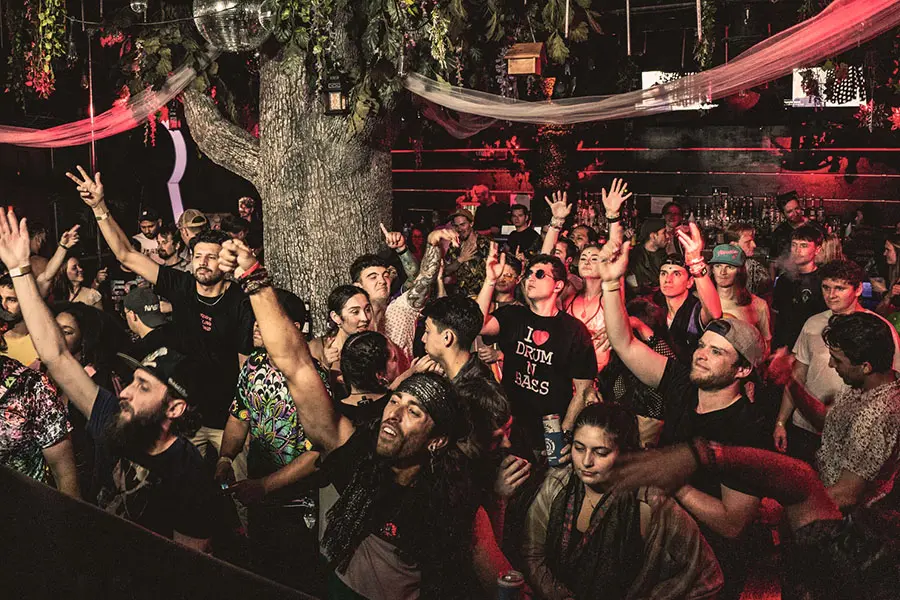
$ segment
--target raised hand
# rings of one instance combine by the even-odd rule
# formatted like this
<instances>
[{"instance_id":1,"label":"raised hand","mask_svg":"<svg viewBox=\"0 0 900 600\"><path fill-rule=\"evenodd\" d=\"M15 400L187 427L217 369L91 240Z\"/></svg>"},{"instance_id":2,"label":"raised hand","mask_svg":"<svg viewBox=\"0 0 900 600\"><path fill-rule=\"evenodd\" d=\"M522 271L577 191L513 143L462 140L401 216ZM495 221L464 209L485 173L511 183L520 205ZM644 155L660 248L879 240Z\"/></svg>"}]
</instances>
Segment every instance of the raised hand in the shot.
<instances>
[{"instance_id":1,"label":"raised hand","mask_svg":"<svg viewBox=\"0 0 900 600\"><path fill-rule=\"evenodd\" d=\"M609 193L604 187L601 191L602 201L607 215L619 214L621 206L633 194L627 190L628 183L621 179L613 179Z\"/></svg>"},{"instance_id":2,"label":"raised hand","mask_svg":"<svg viewBox=\"0 0 900 600\"><path fill-rule=\"evenodd\" d=\"M553 218L561 221L566 219L571 212L572 206L567 203L567 193L563 191L556 191L552 193L552 199L545 196L545 200L550 208L551 212Z\"/></svg>"},{"instance_id":3,"label":"raised hand","mask_svg":"<svg viewBox=\"0 0 900 600\"><path fill-rule=\"evenodd\" d=\"M601 257L597 267L599 273L602 281L607 282L617 281L626 274L628 267L628 258L630 247L630 241L620 245L614 242L608 242L603 248L601 252Z\"/></svg>"},{"instance_id":4,"label":"raised hand","mask_svg":"<svg viewBox=\"0 0 900 600\"><path fill-rule=\"evenodd\" d=\"M411 363L410 370L414 373L420 373L431 372L443 375L444 373L442 367L429 356L425 355L416 359Z\"/></svg>"},{"instance_id":5,"label":"raised hand","mask_svg":"<svg viewBox=\"0 0 900 600\"><path fill-rule=\"evenodd\" d=\"M340 359L342 347L335 344L337 339L336 336L326 339L324 347L324 357L326 362L329 367L336 364L340 366Z\"/></svg>"},{"instance_id":6,"label":"raised hand","mask_svg":"<svg viewBox=\"0 0 900 600\"><path fill-rule=\"evenodd\" d=\"M76 169L80 172L80 177L76 176L69 172L65 173L67 177L77 184L77 188L84 202L93 209L103 201L104 195L104 189L101 181L99 172L95 173L94 178L91 178L79 164Z\"/></svg>"},{"instance_id":7,"label":"raised hand","mask_svg":"<svg viewBox=\"0 0 900 600\"><path fill-rule=\"evenodd\" d=\"M385 238L385 241L388 247L400 253L406 248L406 243L402 233L400 232L389 232L383 223L379 223L382 232Z\"/></svg>"},{"instance_id":8,"label":"raised hand","mask_svg":"<svg viewBox=\"0 0 900 600\"><path fill-rule=\"evenodd\" d=\"M10 207L5 215L0 215L0 260L10 269L23 266L29 264L30 252L30 239L25 218L18 220L13 210Z\"/></svg>"},{"instance_id":9,"label":"raised hand","mask_svg":"<svg viewBox=\"0 0 900 600\"><path fill-rule=\"evenodd\" d=\"M499 255L499 260L498 257L498 246L495 242L491 242L488 256L486 260L485 268L486 274L486 281L493 283L501 276L506 264L506 257L505 253Z\"/></svg>"},{"instance_id":10,"label":"raised hand","mask_svg":"<svg viewBox=\"0 0 900 600\"><path fill-rule=\"evenodd\" d=\"M238 276L258 262L255 256L249 248L241 241L237 239L224 241L219 256L219 269L226 273L234 271L236 276Z\"/></svg>"},{"instance_id":11,"label":"raised hand","mask_svg":"<svg viewBox=\"0 0 900 600\"><path fill-rule=\"evenodd\" d=\"M64 232L60 238L59 245L68 250L75 246L79 241L79 236L78 231L81 225L76 225L69 230Z\"/></svg>"},{"instance_id":12,"label":"raised hand","mask_svg":"<svg viewBox=\"0 0 900 600\"><path fill-rule=\"evenodd\" d=\"M442 241L448 241L452 247L459 247L460 243L458 233L451 228L444 228L435 230L428 234L427 243L434 246L440 245Z\"/></svg>"},{"instance_id":13,"label":"raised hand","mask_svg":"<svg viewBox=\"0 0 900 600\"><path fill-rule=\"evenodd\" d=\"M95 281L97 285L101 284L108 279L108 267L105 267L99 270L98 270L95 277Z\"/></svg>"},{"instance_id":14,"label":"raised hand","mask_svg":"<svg viewBox=\"0 0 900 600\"><path fill-rule=\"evenodd\" d=\"M680 228L676 230L676 236L684 249L685 259L685 263L698 259L702 259L702 253L704 246L704 242L703 237L696 223L691 222L689 225L689 234Z\"/></svg>"}]
</instances>

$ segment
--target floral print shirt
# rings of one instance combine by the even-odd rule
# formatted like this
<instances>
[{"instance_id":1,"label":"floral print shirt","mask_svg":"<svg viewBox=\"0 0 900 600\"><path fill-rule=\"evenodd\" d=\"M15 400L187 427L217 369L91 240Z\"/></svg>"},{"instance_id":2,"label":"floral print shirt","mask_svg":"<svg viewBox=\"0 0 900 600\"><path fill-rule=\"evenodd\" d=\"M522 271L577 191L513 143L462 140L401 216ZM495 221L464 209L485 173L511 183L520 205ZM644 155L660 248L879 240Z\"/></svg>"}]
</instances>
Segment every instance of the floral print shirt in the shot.
<instances>
[{"instance_id":1,"label":"floral print shirt","mask_svg":"<svg viewBox=\"0 0 900 600\"><path fill-rule=\"evenodd\" d=\"M44 483L50 483L49 470L43 456L43 450L55 445L64 439L73 429L67 419L67 411L54 386L44 374L26 367L8 357L0 356L0 463Z\"/></svg>"}]
</instances>

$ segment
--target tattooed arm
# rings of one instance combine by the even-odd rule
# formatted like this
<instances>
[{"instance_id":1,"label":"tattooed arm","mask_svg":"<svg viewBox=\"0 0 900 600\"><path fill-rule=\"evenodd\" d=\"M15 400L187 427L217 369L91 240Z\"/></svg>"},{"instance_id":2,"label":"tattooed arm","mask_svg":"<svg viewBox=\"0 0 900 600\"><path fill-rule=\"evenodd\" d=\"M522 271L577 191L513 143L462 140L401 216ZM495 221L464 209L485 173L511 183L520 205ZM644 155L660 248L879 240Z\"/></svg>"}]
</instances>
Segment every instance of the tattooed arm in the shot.
<instances>
[{"instance_id":1,"label":"tattooed arm","mask_svg":"<svg viewBox=\"0 0 900 600\"><path fill-rule=\"evenodd\" d=\"M398 257L400 260L403 268L406 275L407 279L404 285L407 289L411 288L419 272L420 267L419 263L413 254L407 248L403 251L398 253Z\"/></svg>"},{"instance_id":2,"label":"tattooed arm","mask_svg":"<svg viewBox=\"0 0 900 600\"><path fill-rule=\"evenodd\" d=\"M443 239L458 244L458 236L456 232L450 229L442 229L431 232L428 237L428 246L423 257L418 273L409 290L408 299L410 306L418 310L423 308L429 296L432 285L437 275L443 255L441 244Z\"/></svg>"}]
</instances>

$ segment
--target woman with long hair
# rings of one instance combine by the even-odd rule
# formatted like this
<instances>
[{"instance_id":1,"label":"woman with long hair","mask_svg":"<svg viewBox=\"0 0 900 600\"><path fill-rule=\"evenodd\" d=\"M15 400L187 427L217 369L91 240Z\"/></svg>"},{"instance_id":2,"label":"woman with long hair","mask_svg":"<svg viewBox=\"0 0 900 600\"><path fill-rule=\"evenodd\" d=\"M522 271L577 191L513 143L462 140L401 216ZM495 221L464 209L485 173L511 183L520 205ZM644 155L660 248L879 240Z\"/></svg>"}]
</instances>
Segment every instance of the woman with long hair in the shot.
<instances>
[{"instance_id":1,"label":"woman with long hair","mask_svg":"<svg viewBox=\"0 0 900 600\"><path fill-rule=\"evenodd\" d=\"M524 549L527 579L538 596L550 600L613 598L695 599L714 598L723 584L722 573L711 549L703 538L694 520L670 498L654 488L617 492L610 483L613 466L620 453L637 451L640 447L637 423L633 414L616 404L595 404L583 409L575 421L571 464L548 474L528 513Z\"/></svg>"},{"instance_id":2,"label":"woman with long hair","mask_svg":"<svg viewBox=\"0 0 900 600\"><path fill-rule=\"evenodd\" d=\"M392 345L383 334L373 331L362 331L349 336L343 344L340 357L340 368L348 395L340 399L338 410L356 424L362 424L381 414L387 401L389 386L400 373L399 367L400 363L396 346Z\"/></svg>"},{"instance_id":3,"label":"woman with long hair","mask_svg":"<svg viewBox=\"0 0 900 600\"><path fill-rule=\"evenodd\" d=\"M596 266L604 259L600 247L593 243L589 243L580 252L577 266L578 274L583 282L583 287L563 307L566 312L584 323L592 337L599 374L609 362L611 350L605 334L605 327L604 314L602 308L602 295L601 280Z\"/></svg>"},{"instance_id":4,"label":"woman with long hair","mask_svg":"<svg viewBox=\"0 0 900 600\"><path fill-rule=\"evenodd\" d=\"M90 286L85 286L84 270L78 257L71 256L66 261L64 270L59 275L53 290L55 299L60 302L78 302L95 308L102 309L102 296L97 290ZM104 269L98 272L98 279L107 277ZM95 285L101 282L95 280Z\"/></svg>"},{"instance_id":5,"label":"woman with long hair","mask_svg":"<svg viewBox=\"0 0 900 600\"><path fill-rule=\"evenodd\" d=\"M328 319L328 329L324 336L312 340L309 344L309 348L312 355L323 367L330 371L340 372L340 359L341 349L349 336L368 329L373 317L372 307L367 292L358 286L350 285L341 285L332 290L327 299Z\"/></svg>"},{"instance_id":6,"label":"woman with long hair","mask_svg":"<svg viewBox=\"0 0 900 600\"><path fill-rule=\"evenodd\" d=\"M884 317L896 312L900 311L900 235L894 235L888 237L885 241L884 250L884 254L886 266L886 277L884 281L884 288L880 290L883 295L881 301L875 310Z\"/></svg>"},{"instance_id":7,"label":"woman with long hair","mask_svg":"<svg viewBox=\"0 0 900 600\"><path fill-rule=\"evenodd\" d=\"M770 309L767 303L761 298L751 293L747 288L747 271L745 265L746 258L742 249L730 244L723 244L715 247L709 263L712 271L712 276L721 304L723 315L747 322L756 328L766 343L767 349L771 347L772 333Z\"/></svg>"}]
</instances>

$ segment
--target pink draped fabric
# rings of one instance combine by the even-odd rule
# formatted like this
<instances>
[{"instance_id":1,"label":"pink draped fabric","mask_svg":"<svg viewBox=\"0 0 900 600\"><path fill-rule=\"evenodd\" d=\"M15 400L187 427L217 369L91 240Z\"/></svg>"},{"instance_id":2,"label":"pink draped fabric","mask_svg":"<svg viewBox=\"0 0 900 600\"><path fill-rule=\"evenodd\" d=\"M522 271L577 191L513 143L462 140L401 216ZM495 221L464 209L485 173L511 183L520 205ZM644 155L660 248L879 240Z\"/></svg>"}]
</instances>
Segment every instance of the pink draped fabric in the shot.
<instances>
[{"instance_id":1,"label":"pink draped fabric","mask_svg":"<svg viewBox=\"0 0 900 600\"><path fill-rule=\"evenodd\" d=\"M900 23L900 0L836 0L819 14L759 43L726 64L664 84L647 89L610 96L600 96L536 102L523 101L453 86L412 72L403 83L407 89L433 103L463 114L495 119L540 124L563 124L637 117L667 112L674 106L690 105L726 97L792 73L794 69L812 66L894 28ZM443 115L438 121L454 135L464 138L472 130L485 125L483 120L471 128L472 118L456 121Z\"/></svg>"},{"instance_id":2,"label":"pink draped fabric","mask_svg":"<svg viewBox=\"0 0 900 600\"><path fill-rule=\"evenodd\" d=\"M86 144L127 131L141 124L181 93L197 77L194 67L182 66L170 76L159 91L147 90L133 96L124 104L115 106L94 118L93 127L89 118L41 130L9 126L0 126L0 144L9 144L28 147L47 148L65 147ZM208 54L209 60L213 60L219 53L211 50Z\"/></svg>"}]
</instances>

